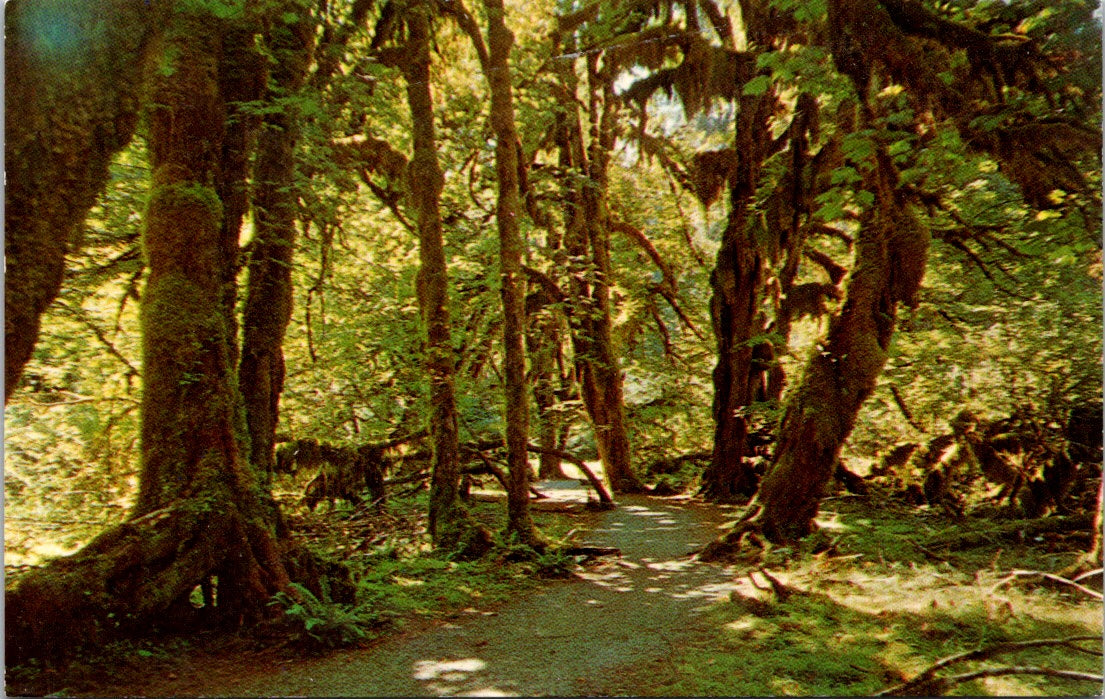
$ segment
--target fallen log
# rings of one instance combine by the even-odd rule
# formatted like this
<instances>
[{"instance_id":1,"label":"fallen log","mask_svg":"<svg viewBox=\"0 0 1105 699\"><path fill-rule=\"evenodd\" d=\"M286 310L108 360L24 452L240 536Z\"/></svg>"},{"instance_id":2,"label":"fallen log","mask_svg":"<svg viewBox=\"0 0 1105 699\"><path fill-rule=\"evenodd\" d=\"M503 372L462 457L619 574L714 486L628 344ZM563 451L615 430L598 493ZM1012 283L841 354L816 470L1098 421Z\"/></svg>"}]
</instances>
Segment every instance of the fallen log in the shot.
<instances>
[{"instance_id":1,"label":"fallen log","mask_svg":"<svg viewBox=\"0 0 1105 699\"><path fill-rule=\"evenodd\" d=\"M560 450L528 445L526 450L533 453L542 454L547 454L558 457L578 467L585 475L591 486L596 492L599 498L600 503L608 507L614 507L613 500L602 483L583 460L569 453Z\"/></svg>"},{"instance_id":2,"label":"fallen log","mask_svg":"<svg viewBox=\"0 0 1105 699\"><path fill-rule=\"evenodd\" d=\"M530 500L530 508L537 511L552 512L581 512L587 509L585 503L538 499ZM506 501L506 492L474 492L469 494L469 500L480 502L493 502L498 503Z\"/></svg>"}]
</instances>

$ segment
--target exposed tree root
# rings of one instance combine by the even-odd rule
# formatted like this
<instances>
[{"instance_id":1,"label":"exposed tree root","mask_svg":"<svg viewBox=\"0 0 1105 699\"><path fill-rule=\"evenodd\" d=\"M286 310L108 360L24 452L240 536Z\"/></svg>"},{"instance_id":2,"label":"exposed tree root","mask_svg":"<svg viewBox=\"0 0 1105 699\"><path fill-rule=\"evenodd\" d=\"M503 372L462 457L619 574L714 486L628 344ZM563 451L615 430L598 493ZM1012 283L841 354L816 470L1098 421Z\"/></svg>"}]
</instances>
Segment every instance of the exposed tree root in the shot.
<instances>
[{"instance_id":1,"label":"exposed tree root","mask_svg":"<svg viewBox=\"0 0 1105 699\"><path fill-rule=\"evenodd\" d=\"M706 561L723 561L736 557L749 544L761 549L765 546L763 539L763 532L759 522L759 518L762 512L762 506L754 500L748 507L745 512L730 531L703 547L696 555L699 560Z\"/></svg>"},{"instance_id":2,"label":"exposed tree root","mask_svg":"<svg viewBox=\"0 0 1105 699\"><path fill-rule=\"evenodd\" d=\"M6 595L8 664L18 664L33 658L55 660L81 645L100 644L119 637L188 623L196 610L187 600L196 586L210 586L214 577L218 606L204 619L234 624L257 621L267 612L267 602L275 592L286 589L293 580L318 593L322 576L330 576L333 599L350 599L352 590L344 567L318 560L312 553L276 538L268 529L237 511L195 498L123 523L104 532L76 554L55 560L23 577Z\"/></svg>"}]
</instances>

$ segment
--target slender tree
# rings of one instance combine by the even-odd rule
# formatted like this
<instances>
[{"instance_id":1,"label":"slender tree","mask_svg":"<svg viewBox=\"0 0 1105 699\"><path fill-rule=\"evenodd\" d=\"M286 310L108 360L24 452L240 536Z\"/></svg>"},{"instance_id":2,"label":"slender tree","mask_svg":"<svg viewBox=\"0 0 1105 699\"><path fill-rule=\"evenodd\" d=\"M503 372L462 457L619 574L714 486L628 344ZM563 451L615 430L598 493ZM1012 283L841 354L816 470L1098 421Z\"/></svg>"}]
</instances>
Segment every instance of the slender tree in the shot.
<instances>
[{"instance_id":1,"label":"slender tree","mask_svg":"<svg viewBox=\"0 0 1105 699\"><path fill-rule=\"evenodd\" d=\"M431 481L429 522L431 536L436 546L476 553L487 544L487 532L473 523L459 499L460 467L454 378L456 363L450 337L449 288L440 206L440 199L444 184L442 171L438 161L430 76L431 6L425 2L414 2L402 8L407 35L400 64L406 80L407 98L412 120L413 152L409 165L409 184L411 199L416 210L421 266L418 276L418 297L427 335L426 364L430 382L430 428L433 444L433 471Z\"/></svg>"},{"instance_id":2,"label":"slender tree","mask_svg":"<svg viewBox=\"0 0 1105 699\"><path fill-rule=\"evenodd\" d=\"M243 314L243 346L238 381L246 412L251 462L261 473L270 473L274 466L275 434L285 374L283 340L292 312L292 262L295 246L298 202L295 184L295 149L299 135L299 116L291 99L305 83L312 56L315 27L299 2L285 3L266 33L266 42L273 62L267 99L274 107L265 117L260 134L254 182L255 235L249 256L247 292Z\"/></svg>"},{"instance_id":3,"label":"slender tree","mask_svg":"<svg viewBox=\"0 0 1105 699\"><path fill-rule=\"evenodd\" d=\"M500 278L503 312L504 374L506 437L510 488L508 494L508 531L527 543L539 543L529 510L528 411L524 345L525 313L525 281L522 271L524 244L520 233L519 158L520 143L515 123L509 59L514 37L506 24L503 0L484 0L488 26L487 55L485 70L491 93L491 121L496 140L496 171L498 186L496 218L500 242Z\"/></svg>"},{"instance_id":4,"label":"slender tree","mask_svg":"<svg viewBox=\"0 0 1105 699\"><path fill-rule=\"evenodd\" d=\"M610 259L610 224L607 197L610 157L617 135L618 99L612 86L618 70L612 56L601 56L599 49L587 53L586 102L590 118L588 138L586 142L580 110L579 82L575 72L576 54L567 49L577 44L576 29L590 17L590 12L580 16L561 17L554 38L555 69L560 83L559 102L564 115L558 134L562 162L570 167L574 176L565 186L564 254L570 263L569 298L572 304L571 331L581 395L594 431L597 448L612 489L617 492L639 492L645 489L633 470L624 409L622 371L613 345L610 288L614 273Z\"/></svg>"}]
</instances>

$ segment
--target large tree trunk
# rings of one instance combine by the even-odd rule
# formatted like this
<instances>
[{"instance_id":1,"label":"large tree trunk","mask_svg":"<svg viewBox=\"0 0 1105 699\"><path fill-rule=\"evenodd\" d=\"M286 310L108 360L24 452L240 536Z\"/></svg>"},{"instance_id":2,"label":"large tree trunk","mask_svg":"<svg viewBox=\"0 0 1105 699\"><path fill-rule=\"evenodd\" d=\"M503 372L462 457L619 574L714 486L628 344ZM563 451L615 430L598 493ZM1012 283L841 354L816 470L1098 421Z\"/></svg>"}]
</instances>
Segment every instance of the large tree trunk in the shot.
<instances>
[{"instance_id":1,"label":"large tree trunk","mask_svg":"<svg viewBox=\"0 0 1105 699\"><path fill-rule=\"evenodd\" d=\"M296 235L297 202L294 153L299 134L299 116L292 105L266 115L259 139L254 191L255 233L248 265L249 273L243 319L243 342L238 384L246 411L250 449L250 461L260 474L270 474L275 464L275 435L285 374L283 343L286 330L291 318L293 298L292 265ZM268 97L270 103L282 96L294 95L304 84L311 59L314 39L313 24L302 17L293 24L278 21L269 32L267 44L275 60Z\"/></svg>"},{"instance_id":2,"label":"large tree trunk","mask_svg":"<svg viewBox=\"0 0 1105 699\"><path fill-rule=\"evenodd\" d=\"M703 494L712 499L725 500L752 495L756 486L754 474L743 459L747 434L745 410L754 400L753 379L760 376L753 366L754 338L765 331L760 307L763 280L764 254L749 223L749 206L753 202L762 166L768 155L771 142L769 124L776 100L771 92L760 96L742 96L738 103L735 146L737 163L731 184L729 214L711 279L713 294L710 301L712 323L718 349L718 358L713 373L714 395L712 410L715 424L714 444L711 462L703 476Z\"/></svg>"},{"instance_id":3,"label":"large tree trunk","mask_svg":"<svg viewBox=\"0 0 1105 699\"><path fill-rule=\"evenodd\" d=\"M6 5L5 80L5 172L5 401L13 394L37 340L41 315L57 296L64 275L66 247L76 227L81 224L108 178L108 166L113 155L130 141L138 118L138 94L152 27L156 25L161 11L131 0L107 0L95 3L60 0L23 0Z\"/></svg>"},{"instance_id":4,"label":"large tree trunk","mask_svg":"<svg viewBox=\"0 0 1105 699\"><path fill-rule=\"evenodd\" d=\"M856 240L856 264L847 282L845 302L839 314L832 319L823 349L810 359L801 383L789 403L782 422L774 462L757 495L762 509L757 517L762 533L772 541L792 541L811 533L825 485L831 480L840 449L854 426L859 409L872 392L885 363L899 303L913 304L925 270L930 235L895 188L897 174L885 153L880 153L875 184L876 207L866 215Z\"/></svg>"},{"instance_id":5,"label":"large tree trunk","mask_svg":"<svg viewBox=\"0 0 1105 699\"><path fill-rule=\"evenodd\" d=\"M454 375L456 363L450 336L450 317L448 305L448 279L440 207L444 179L437 157L433 107L430 83L430 9L427 3L418 3L406 9L407 41L403 69L407 85L407 96L413 124L413 153L409 166L409 184L412 201L416 209L421 265L418 275L418 296L427 335L426 364L429 375L431 408L430 427L433 449L429 526L434 546L447 549L470 549L473 554L486 543L486 533L475 527L459 499L460 469Z\"/></svg>"},{"instance_id":6,"label":"large tree trunk","mask_svg":"<svg viewBox=\"0 0 1105 699\"><path fill-rule=\"evenodd\" d=\"M177 612L192 612L187 596L199 585L217 580L215 618L234 623L248 622L265 615L271 594L288 588L293 575L317 590L317 581L299 577L319 572L310 559L277 535L279 512L258 486L255 473L240 453L235 416L238 404L234 379L232 321L224 302L228 257L222 229L223 206L214 188L226 118L217 77L223 36L216 21L204 12L176 9L163 31L161 69L152 73L149 116L152 181L143 240L150 270L141 309L143 371L141 480L137 501L126 522L101 534L82 550L31 573L8 595L8 657L11 662L59 654L75 644L99 642L120 634L145 631L171 623Z\"/></svg>"},{"instance_id":7,"label":"large tree trunk","mask_svg":"<svg viewBox=\"0 0 1105 699\"><path fill-rule=\"evenodd\" d=\"M520 215L517 132L515 124L509 57L514 38L505 23L505 11L501 0L485 0L488 23L488 60L485 70L491 93L491 121L496 140L496 174L499 188L496 215L500 246L501 291L504 319L503 325L506 441L509 478L507 531L526 543L538 543L538 536L529 511L530 470L527 453L528 435L528 407L526 394L525 355L523 343L525 320L524 281L522 271L524 247L519 228Z\"/></svg>"}]
</instances>

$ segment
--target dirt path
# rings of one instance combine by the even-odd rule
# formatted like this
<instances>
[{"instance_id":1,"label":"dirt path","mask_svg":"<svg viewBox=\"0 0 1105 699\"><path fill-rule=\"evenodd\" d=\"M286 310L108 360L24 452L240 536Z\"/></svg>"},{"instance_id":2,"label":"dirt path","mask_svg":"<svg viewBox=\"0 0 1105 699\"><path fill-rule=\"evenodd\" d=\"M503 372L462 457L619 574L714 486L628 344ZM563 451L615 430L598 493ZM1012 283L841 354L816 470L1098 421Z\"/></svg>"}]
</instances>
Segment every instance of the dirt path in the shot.
<instances>
[{"instance_id":1,"label":"dirt path","mask_svg":"<svg viewBox=\"0 0 1105 699\"><path fill-rule=\"evenodd\" d=\"M686 620L732 589L732 575L724 568L690 561L685 554L711 539L726 516L721 510L697 502L641 497L621 497L618 508L603 515L596 529L585 537L588 543L621 548L622 556L585 571L581 580L566 582L506 605L493 615L472 615L418 634L403 634L369 650L344 653L323 659L295 661L263 675L244 673L235 678L181 678L179 685L158 687L174 694L212 696L442 696L581 695L602 693L617 686L617 669L628 664L663 661L686 627ZM585 492L560 491L557 498L585 497Z\"/></svg>"}]
</instances>

